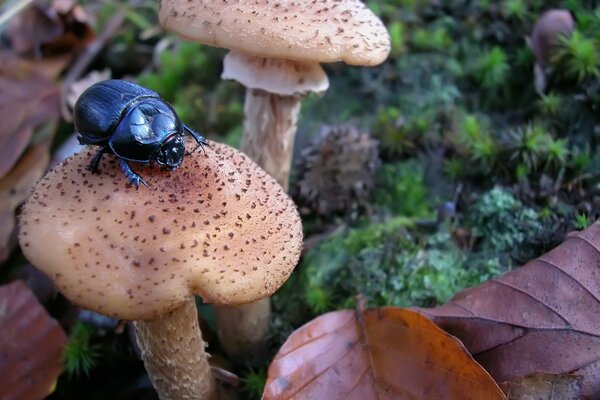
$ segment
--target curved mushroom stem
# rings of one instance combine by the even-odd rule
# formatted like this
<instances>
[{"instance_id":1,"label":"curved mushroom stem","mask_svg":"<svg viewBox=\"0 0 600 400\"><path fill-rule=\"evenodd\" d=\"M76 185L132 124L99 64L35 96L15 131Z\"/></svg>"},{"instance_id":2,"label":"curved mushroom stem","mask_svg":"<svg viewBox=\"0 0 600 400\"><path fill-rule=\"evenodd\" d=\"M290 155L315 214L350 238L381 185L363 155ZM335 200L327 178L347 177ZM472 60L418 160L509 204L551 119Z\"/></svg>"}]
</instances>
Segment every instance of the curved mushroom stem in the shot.
<instances>
[{"instance_id":1,"label":"curved mushroom stem","mask_svg":"<svg viewBox=\"0 0 600 400\"><path fill-rule=\"evenodd\" d=\"M194 297L190 297L185 305L154 320L148 321L135 321L136 335L146 369L161 400L213 400L217 398L215 381L208 363L208 356L199 326Z\"/></svg>"}]
</instances>

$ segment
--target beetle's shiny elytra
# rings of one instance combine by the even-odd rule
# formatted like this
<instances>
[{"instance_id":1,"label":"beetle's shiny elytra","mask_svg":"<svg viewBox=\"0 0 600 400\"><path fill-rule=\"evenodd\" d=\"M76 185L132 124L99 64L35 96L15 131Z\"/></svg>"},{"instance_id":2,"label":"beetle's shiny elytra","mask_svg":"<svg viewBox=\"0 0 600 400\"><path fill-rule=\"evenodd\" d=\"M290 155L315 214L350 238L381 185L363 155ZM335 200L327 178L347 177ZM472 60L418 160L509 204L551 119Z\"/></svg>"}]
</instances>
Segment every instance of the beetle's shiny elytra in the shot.
<instances>
[{"instance_id":1,"label":"beetle's shiny elytra","mask_svg":"<svg viewBox=\"0 0 600 400\"><path fill-rule=\"evenodd\" d=\"M137 188L140 183L147 185L141 177L130 168L128 161L145 163L156 162L171 169L181 166L185 153L185 132L189 133L201 147L207 143L204 137L184 124L170 104L161 99L157 92L125 80L106 80L93 85L80 96L74 107L74 123L80 144L101 146L87 167L91 171L96 173L103 154L114 154L119 157L120 166L130 183Z\"/></svg>"}]
</instances>

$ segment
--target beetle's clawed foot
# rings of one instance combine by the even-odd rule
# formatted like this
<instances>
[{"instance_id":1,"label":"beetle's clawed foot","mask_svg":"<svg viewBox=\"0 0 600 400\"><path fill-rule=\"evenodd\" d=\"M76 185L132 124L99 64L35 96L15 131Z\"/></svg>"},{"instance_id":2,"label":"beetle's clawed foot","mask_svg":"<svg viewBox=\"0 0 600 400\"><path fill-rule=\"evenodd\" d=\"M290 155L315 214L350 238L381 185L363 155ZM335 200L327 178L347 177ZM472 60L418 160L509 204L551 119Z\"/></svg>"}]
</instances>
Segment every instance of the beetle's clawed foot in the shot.
<instances>
[{"instance_id":1,"label":"beetle's clawed foot","mask_svg":"<svg viewBox=\"0 0 600 400\"><path fill-rule=\"evenodd\" d=\"M123 172L126 176L128 179L130 184L134 186L135 186L136 189L140 189L139 188L140 183L147 187L148 187L147 183L141 178L141 176L134 172L124 159L120 158L119 160L119 164Z\"/></svg>"},{"instance_id":2,"label":"beetle's clawed foot","mask_svg":"<svg viewBox=\"0 0 600 400\"><path fill-rule=\"evenodd\" d=\"M136 176L131 178L130 179L129 183L134 186L135 186L136 189L140 189L139 188L140 183L144 185L146 187L148 187L148 185L140 176L136 174Z\"/></svg>"}]
</instances>

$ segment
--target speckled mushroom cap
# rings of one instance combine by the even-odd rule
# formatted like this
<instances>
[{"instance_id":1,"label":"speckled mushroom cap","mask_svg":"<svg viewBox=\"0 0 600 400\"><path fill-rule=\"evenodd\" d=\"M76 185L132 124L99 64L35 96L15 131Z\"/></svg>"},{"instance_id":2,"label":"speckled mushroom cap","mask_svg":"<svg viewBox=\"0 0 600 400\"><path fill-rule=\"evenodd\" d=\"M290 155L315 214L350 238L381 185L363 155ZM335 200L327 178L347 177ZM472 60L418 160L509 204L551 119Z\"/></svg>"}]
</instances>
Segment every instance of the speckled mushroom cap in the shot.
<instances>
[{"instance_id":1,"label":"speckled mushroom cap","mask_svg":"<svg viewBox=\"0 0 600 400\"><path fill-rule=\"evenodd\" d=\"M326 62L344 61L348 64L370 66L382 63L387 57L391 48L389 34L380 19L374 14L359 0L270 1L266 0L245 1L241 0L162 0L158 17L163 27L189 39L214 46L237 50L258 56L276 58L284 58L301 61Z\"/></svg>"},{"instance_id":2,"label":"speckled mushroom cap","mask_svg":"<svg viewBox=\"0 0 600 400\"><path fill-rule=\"evenodd\" d=\"M26 257L36 266L49 275L62 293L76 304L116 318L135 320L151 319L180 306L194 293L205 301L218 304L239 304L256 301L275 292L287 279L298 261L302 242L301 222L294 204L275 181L242 153L222 144L211 143L204 153L199 150L186 157L181 167L174 171L161 170L158 166L131 165L150 185L137 190L129 185L114 156L104 156L98 174L91 174L85 169L97 149L88 148L68 159L51 171L38 183L23 209L21 216L20 243Z\"/></svg>"}]
</instances>

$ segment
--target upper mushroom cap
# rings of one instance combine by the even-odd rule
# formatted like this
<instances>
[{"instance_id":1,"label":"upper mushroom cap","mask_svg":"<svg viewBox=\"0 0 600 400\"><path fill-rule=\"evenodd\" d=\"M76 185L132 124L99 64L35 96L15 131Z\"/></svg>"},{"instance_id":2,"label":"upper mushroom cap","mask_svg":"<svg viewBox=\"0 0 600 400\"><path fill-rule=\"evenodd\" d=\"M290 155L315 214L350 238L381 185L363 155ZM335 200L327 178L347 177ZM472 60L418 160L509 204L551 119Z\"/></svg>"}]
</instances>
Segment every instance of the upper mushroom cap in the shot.
<instances>
[{"instance_id":1,"label":"upper mushroom cap","mask_svg":"<svg viewBox=\"0 0 600 400\"><path fill-rule=\"evenodd\" d=\"M370 66L382 63L387 57L391 48L389 34L380 19L374 14L359 0L278 1L260 0L247 1L235 0L162 0L158 17L163 27L189 39L207 44L246 52L257 56L275 58L283 58L301 61L324 62L344 61L348 64Z\"/></svg>"},{"instance_id":2,"label":"upper mushroom cap","mask_svg":"<svg viewBox=\"0 0 600 400\"><path fill-rule=\"evenodd\" d=\"M157 166L133 165L150 185L137 190L128 185L114 157L106 155L100 166L100 174L91 174L85 169L96 149L87 149L64 161L41 180L24 206L21 216L20 243L26 257L36 266L49 275L64 295L76 304L116 318L137 320L152 319L181 305L194 293L206 301L218 304L239 304L256 301L275 292L289 277L299 258L302 242L301 222L294 204L275 181L241 152L221 144L212 143L205 153L198 151L185 158L181 167L173 171L162 170Z\"/></svg>"}]
</instances>

